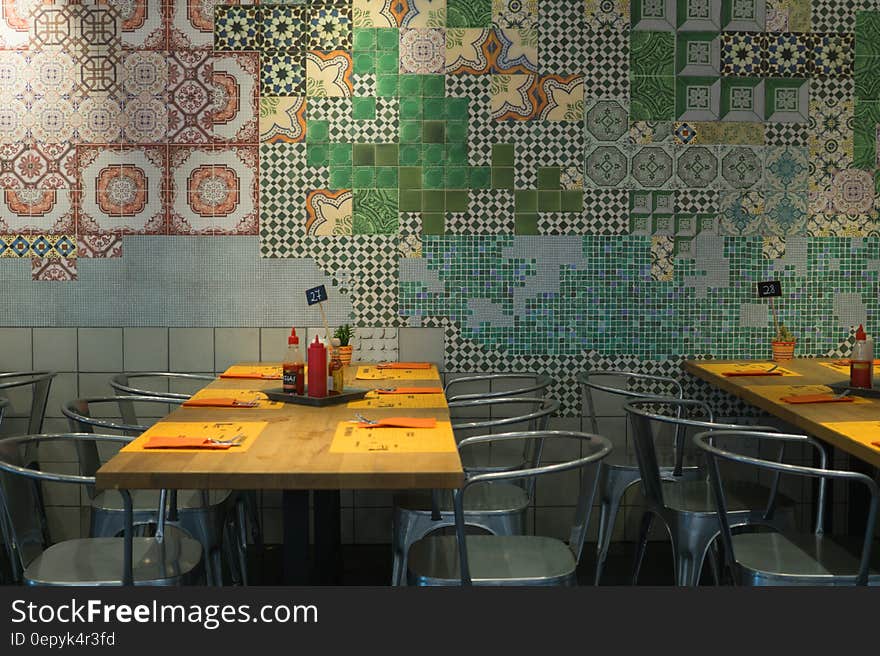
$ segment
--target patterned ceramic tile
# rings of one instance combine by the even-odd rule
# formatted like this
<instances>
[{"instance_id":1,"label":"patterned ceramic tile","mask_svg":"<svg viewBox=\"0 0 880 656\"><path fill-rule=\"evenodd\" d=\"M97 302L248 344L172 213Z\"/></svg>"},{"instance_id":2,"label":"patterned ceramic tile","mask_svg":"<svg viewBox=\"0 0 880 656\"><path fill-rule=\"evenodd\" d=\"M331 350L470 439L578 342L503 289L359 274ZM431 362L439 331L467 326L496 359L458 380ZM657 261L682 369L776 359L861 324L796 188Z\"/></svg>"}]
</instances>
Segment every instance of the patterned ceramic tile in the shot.
<instances>
[{"instance_id":1,"label":"patterned ceramic tile","mask_svg":"<svg viewBox=\"0 0 880 656\"><path fill-rule=\"evenodd\" d=\"M352 96L353 88L351 79L352 69L352 61L350 53L341 50L325 51L311 50L306 55L306 96Z\"/></svg>"},{"instance_id":2,"label":"patterned ceramic tile","mask_svg":"<svg viewBox=\"0 0 880 656\"><path fill-rule=\"evenodd\" d=\"M169 150L168 226L170 234L257 234L259 194L257 184L258 152L256 147L246 146L222 147L205 147L171 146Z\"/></svg>"},{"instance_id":3,"label":"patterned ceramic tile","mask_svg":"<svg viewBox=\"0 0 880 656\"><path fill-rule=\"evenodd\" d=\"M37 281L65 282L77 280L77 258L32 258L32 280Z\"/></svg>"},{"instance_id":4,"label":"patterned ceramic tile","mask_svg":"<svg viewBox=\"0 0 880 656\"><path fill-rule=\"evenodd\" d=\"M406 28L439 28L447 25L447 0L400 0L391 4L391 10L399 26Z\"/></svg>"},{"instance_id":5,"label":"patterned ceramic tile","mask_svg":"<svg viewBox=\"0 0 880 656\"><path fill-rule=\"evenodd\" d=\"M212 103L209 110L212 137L215 142L238 143L256 143L258 139L258 81L259 59L255 53L226 53L214 56L210 85Z\"/></svg>"},{"instance_id":6,"label":"patterned ceramic tile","mask_svg":"<svg viewBox=\"0 0 880 656\"><path fill-rule=\"evenodd\" d=\"M167 4L166 0L107 0L107 4L114 8L120 20L121 36L121 42L124 47L141 49L146 48L163 49L167 47L167 13L165 9Z\"/></svg>"},{"instance_id":7,"label":"patterned ceramic tile","mask_svg":"<svg viewBox=\"0 0 880 656\"><path fill-rule=\"evenodd\" d=\"M94 235L84 234L79 234L76 239L77 257L81 259L84 258L117 258L122 257L123 249L122 240L122 236L115 234L98 234Z\"/></svg>"},{"instance_id":8,"label":"patterned ceramic tile","mask_svg":"<svg viewBox=\"0 0 880 656\"><path fill-rule=\"evenodd\" d=\"M496 26L502 28L529 29L537 27L538 19L538 0L492 0L492 23Z\"/></svg>"},{"instance_id":9,"label":"patterned ceramic tile","mask_svg":"<svg viewBox=\"0 0 880 656\"><path fill-rule=\"evenodd\" d=\"M296 52L262 51L260 58L260 92L262 96L306 96L305 55Z\"/></svg>"},{"instance_id":10,"label":"patterned ceramic tile","mask_svg":"<svg viewBox=\"0 0 880 656\"><path fill-rule=\"evenodd\" d=\"M471 29L450 29L446 31L446 45L445 64L446 72L452 74L472 74L495 73L523 74L538 71L537 42L535 30L510 29Z\"/></svg>"},{"instance_id":11,"label":"patterned ceramic tile","mask_svg":"<svg viewBox=\"0 0 880 656\"><path fill-rule=\"evenodd\" d=\"M350 5L331 2L316 2L309 5L309 20L307 28L308 44L308 49L313 50L350 50L352 45L352 10Z\"/></svg>"},{"instance_id":12,"label":"patterned ceramic tile","mask_svg":"<svg viewBox=\"0 0 880 656\"><path fill-rule=\"evenodd\" d=\"M393 28L398 26L397 19L391 9L392 4L399 4L393 0L352 0L352 20L354 28Z\"/></svg>"},{"instance_id":13,"label":"patterned ceramic tile","mask_svg":"<svg viewBox=\"0 0 880 656\"><path fill-rule=\"evenodd\" d=\"M217 5L214 15L214 51L234 51L259 50L262 46L262 22L260 18L260 11L256 6L232 4L234 5Z\"/></svg>"},{"instance_id":14,"label":"patterned ceramic tile","mask_svg":"<svg viewBox=\"0 0 880 656\"><path fill-rule=\"evenodd\" d=\"M306 121L305 117L306 105L306 97L262 97L260 101L260 117L259 121L260 135L260 141L268 143L290 143L304 141L305 137Z\"/></svg>"},{"instance_id":15,"label":"patterned ceramic tile","mask_svg":"<svg viewBox=\"0 0 880 656\"><path fill-rule=\"evenodd\" d=\"M316 190L309 192L306 198L306 212L307 217L305 229L307 235L316 236L352 235L353 201L352 191L348 189L335 191L327 190Z\"/></svg>"},{"instance_id":16,"label":"patterned ceramic tile","mask_svg":"<svg viewBox=\"0 0 880 656\"><path fill-rule=\"evenodd\" d=\"M444 30L432 28L406 28L400 30L400 73L421 74L441 74L445 71L446 57L446 34Z\"/></svg>"}]
</instances>

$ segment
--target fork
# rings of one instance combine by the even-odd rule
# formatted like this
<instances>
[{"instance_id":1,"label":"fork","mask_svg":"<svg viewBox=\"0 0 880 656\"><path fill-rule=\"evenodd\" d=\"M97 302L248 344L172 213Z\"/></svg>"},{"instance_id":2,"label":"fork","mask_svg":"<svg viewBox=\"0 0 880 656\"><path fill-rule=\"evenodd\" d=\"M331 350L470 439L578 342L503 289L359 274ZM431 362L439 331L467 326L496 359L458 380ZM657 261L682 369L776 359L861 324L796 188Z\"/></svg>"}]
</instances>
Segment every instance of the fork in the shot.
<instances>
[{"instance_id":1,"label":"fork","mask_svg":"<svg viewBox=\"0 0 880 656\"><path fill-rule=\"evenodd\" d=\"M227 444L232 446L237 445L241 443L245 437L245 433L239 433L231 437L223 439L214 438L210 438L210 442L217 444Z\"/></svg>"},{"instance_id":2,"label":"fork","mask_svg":"<svg viewBox=\"0 0 880 656\"><path fill-rule=\"evenodd\" d=\"M360 413L355 413L356 420L363 423L372 424L376 424L379 422L376 420L372 420L365 417Z\"/></svg>"},{"instance_id":3,"label":"fork","mask_svg":"<svg viewBox=\"0 0 880 656\"><path fill-rule=\"evenodd\" d=\"M849 388L845 389L833 397L836 399L839 399L849 395L849 394L851 390Z\"/></svg>"},{"instance_id":4,"label":"fork","mask_svg":"<svg viewBox=\"0 0 880 656\"><path fill-rule=\"evenodd\" d=\"M766 373L768 373L772 372L778 368L779 366L780 365L776 364L766 371Z\"/></svg>"}]
</instances>

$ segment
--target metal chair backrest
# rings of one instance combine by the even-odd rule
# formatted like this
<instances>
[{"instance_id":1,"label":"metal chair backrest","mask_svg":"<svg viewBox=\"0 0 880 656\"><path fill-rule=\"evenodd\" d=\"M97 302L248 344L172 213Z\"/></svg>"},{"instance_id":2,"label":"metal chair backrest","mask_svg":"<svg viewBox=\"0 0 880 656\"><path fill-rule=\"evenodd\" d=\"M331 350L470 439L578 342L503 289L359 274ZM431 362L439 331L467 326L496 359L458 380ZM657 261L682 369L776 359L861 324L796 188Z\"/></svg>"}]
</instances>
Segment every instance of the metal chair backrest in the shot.
<instances>
[{"instance_id":1,"label":"metal chair backrest","mask_svg":"<svg viewBox=\"0 0 880 656\"><path fill-rule=\"evenodd\" d=\"M466 528L464 508L464 497L468 488L475 484L522 479L534 480L539 477L582 468L581 481L568 545L578 563L579 562L588 526L594 498L599 479L597 468L600 462L612 452L612 445L608 439L598 435L567 431L526 431L469 437L458 444L459 453L473 447L520 441L531 441L543 444L547 440L577 440L581 442L581 457L566 462L537 466L524 469L478 474L469 476L462 487L454 492L454 509L462 585L471 585L466 546Z\"/></svg>"},{"instance_id":2,"label":"metal chair backrest","mask_svg":"<svg viewBox=\"0 0 880 656\"><path fill-rule=\"evenodd\" d=\"M648 500L660 506L664 506L663 489L655 444L655 434L654 427L657 423L674 425L678 430L701 429L708 431L739 430L744 432L773 433L779 432L774 428L767 426L748 426L715 422L711 409L705 402L689 399L667 398L629 400L623 407L629 418L633 431L633 438L642 481L643 491ZM773 511L778 490L779 477L775 476L771 486L765 515L769 517ZM702 411L708 421L682 417L681 413L689 409ZM663 412L675 407L676 416L669 416ZM819 503L824 506L824 490L821 490Z\"/></svg>"},{"instance_id":3,"label":"metal chair backrest","mask_svg":"<svg viewBox=\"0 0 880 656\"><path fill-rule=\"evenodd\" d=\"M42 553L48 545L42 516L38 489L41 482L78 484L93 487L96 480L91 476L63 474L44 471L30 467L27 462L27 454L38 449L40 444L53 441L71 441L96 443L123 442L130 441L123 436L72 433L62 434L17 436L0 439L0 510L5 516L12 554L14 577L19 581L22 573L34 559ZM127 491L121 489L126 513L125 540L126 571L123 578L130 583L132 578L131 566L133 533L131 497Z\"/></svg>"},{"instance_id":4,"label":"metal chair backrest","mask_svg":"<svg viewBox=\"0 0 880 656\"><path fill-rule=\"evenodd\" d=\"M184 400L154 396L112 396L110 397L91 397L71 400L63 404L62 412L68 419L72 431L79 433L93 433L96 428L102 431L119 431L125 436L136 437L145 431L149 426L140 423L135 413L134 403L149 404L180 405ZM81 441L76 443L81 474L93 477L101 465L97 444ZM122 421L109 417L93 417L96 406L106 407L111 404L117 408ZM167 410L161 414L167 414Z\"/></svg>"},{"instance_id":5,"label":"metal chair backrest","mask_svg":"<svg viewBox=\"0 0 880 656\"><path fill-rule=\"evenodd\" d=\"M554 383L553 379L546 375L535 373L499 373L495 374L484 374L464 376L450 381L445 385L444 391L448 401L510 397L542 396L548 387ZM455 389L464 386L484 388L485 390L454 393Z\"/></svg>"},{"instance_id":6,"label":"metal chair backrest","mask_svg":"<svg viewBox=\"0 0 880 656\"><path fill-rule=\"evenodd\" d=\"M213 376L194 374L170 372L125 372L111 376L110 385L118 395L131 395L161 397L184 400L191 398L190 394L168 391L159 391L133 386L131 381L145 379L157 379L164 380L170 383L175 381L186 382L204 381L206 383L216 380Z\"/></svg>"},{"instance_id":7,"label":"metal chair backrest","mask_svg":"<svg viewBox=\"0 0 880 656\"><path fill-rule=\"evenodd\" d=\"M728 566L734 571L736 556L730 525L727 516L726 497L718 460L726 460L777 474L807 478L818 478L822 481L837 480L856 483L866 486L871 497L860 559L858 572L853 574L856 585L867 585L871 555L876 526L880 489L875 481L865 474L849 471L827 469L824 446L813 438L805 435L733 430L721 430L712 432L701 432L694 436L694 444L707 455L710 480L715 498L721 529L721 535ZM768 460L740 453L717 446L716 442L756 440L778 443L781 452L787 444L807 444L819 452L820 468L785 463L780 460ZM822 533L821 521L817 521L816 533Z\"/></svg>"},{"instance_id":8,"label":"metal chair backrest","mask_svg":"<svg viewBox=\"0 0 880 656\"><path fill-rule=\"evenodd\" d=\"M42 429L47 403L52 381L57 374L53 371L23 371L17 372L0 373L0 396L4 396L7 390L28 386L32 386L31 404L29 412L27 434L38 434ZM3 409L8 406L8 399L6 404L0 404L0 419L4 414Z\"/></svg>"}]
</instances>

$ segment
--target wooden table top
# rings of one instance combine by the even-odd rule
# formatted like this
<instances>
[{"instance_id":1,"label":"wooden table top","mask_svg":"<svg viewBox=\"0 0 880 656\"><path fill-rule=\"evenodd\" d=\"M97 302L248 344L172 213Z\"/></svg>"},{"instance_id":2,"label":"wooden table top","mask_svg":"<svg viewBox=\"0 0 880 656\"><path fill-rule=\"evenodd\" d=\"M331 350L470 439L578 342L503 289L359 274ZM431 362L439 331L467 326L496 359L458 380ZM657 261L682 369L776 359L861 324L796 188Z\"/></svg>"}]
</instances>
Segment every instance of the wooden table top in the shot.
<instances>
[{"instance_id":1,"label":"wooden table top","mask_svg":"<svg viewBox=\"0 0 880 656\"><path fill-rule=\"evenodd\" d=\"M876 467L880 467L880 448L872 445L872 441L880 441L880 398L859 397L853 403L829 403L791 404L779 400L780 396L820 392L809 388L849 380L848 370L841 368L837 370L827 366L833 359L796 359L779 363L780 367L799 375L793 376L725 377L719 364L741 365L745 363L766 365L768 369L775 363L764 361L687 360L682 364L684 370L752 404L815 437ZM880 385L880 378L875 367L874 385ZM857 426L852 422L867 422Z\"/></svg>"},{"instance_id":2,"label":"wooden table top","mask_svg":"<svg viewBox=\"0 0 880 656\"><path fill-rule=\"evenodd\" d=\"M358 453L330 453L330 447L338 424L353 419L356 411L344 403L320 408L286 403L282 409L179 408L159 421L266 421L268 426L246 451L238 453L234 450L182 453L149 451L118 453L97 472L98 488L153 489L167 488L186 489L404 489L460 487L464 479L461 463L454 443L448 451L428 453L380 452ZM439 376L430 380L354 380L357 364L345 369L345 387L377 388L390 386L435 387L440 385ZM361 411L371 419L396 416L435 417L438 421L449 420L448 407L436 408L373 408ZM250 389L255 390L280 387L281 380L229 379L219 378L205 387L214 390Z\"/></svg>"}]
</instances>

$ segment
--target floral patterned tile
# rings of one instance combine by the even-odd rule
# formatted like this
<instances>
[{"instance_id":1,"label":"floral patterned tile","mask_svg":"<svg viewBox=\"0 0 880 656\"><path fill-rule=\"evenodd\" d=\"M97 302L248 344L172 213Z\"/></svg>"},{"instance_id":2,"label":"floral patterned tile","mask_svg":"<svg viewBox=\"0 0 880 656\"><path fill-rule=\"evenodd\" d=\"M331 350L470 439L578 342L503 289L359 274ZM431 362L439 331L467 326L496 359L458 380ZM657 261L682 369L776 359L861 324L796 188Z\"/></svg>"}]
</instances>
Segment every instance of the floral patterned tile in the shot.
<instances>
[{"instance_id":1,"label":"floral patterned tile","mask_svg":"<svg viewBox=\"0 0 880 656\"><path fill-rule=\"evenodd\" d=\"M307 218L305 227L307 235L322 236L352 235L353 194L351 189L335 190L320 189L309 192L306 199L306 210Z\"/></svg>"},{"instance_id":2,"label":"floral patterned tile","mask_svg":"<svg viewBox=\"0 0 880 656\"><path fill-rule=\"evenodd\" d=\"M350 50L352 46L352 10L349 5L330 2L317 2L310 5L309 19L307 27L307 45L309 50Z\"/></svg>"},{"instance_id":3,"label":"floral patterned tile","mask_svg":"<svg viewBox=\"0 0 880 656\"><path fill-rule=\"evenodd\" d=\"M215 10L213 30L214 34L214 51L235 51L260 50L262 43L262 24L260 18L260 11L257 6L233 4L235 5L218 5Z\"/></svg>"},{"instance_id":4,"label":"floral patterned tile","mask_svg":"<svg viewBox=\"0 0 880 656\"><path fill-rule=\"evenodd\" d=\"M258 234L258 211L259 193L257 185L258 150L255 146L209 147L170 146L169 151L168 226L170 234L198 234L251 235Z\"/></svg>"},{"instance_id":5,"label":"floral patterned tile","mask_svg":"<svg viewBox=\"0 0 880 656\"><path fill-rule=\"evenodd\" d=\"M398 27L399 23L392 9L392 5L404 4L393 0L353 0L352 5L352 20L354 28L391 28Z\"/></svg>"},{"instance_id":6,"label":"floral patterned tile","mask_svg":"<svg viewBox=\"0 0 880 656\"><path fill-rule=\"evenodd\" d=\"M263 51L261 55L260 82L260 92L262 96L304 96L306 91L304 54L280 51Z\"/></svg>"},{"instance_id":7,"label":"floral patterned tile","mask_svg":"<svg viewBox=\"0 0 880 656\"><path fill-rule=\"evenodd\" d=\"M538 0L492 0L492 23L497 27L503 28L526 29L536 28L538 24Z\"/></svg>"},{"instance_id":8,"label":"floral patterned tile","mask_svg":"<svg viewBox=\"0 0 880 656\"><path fill-rule=\"evenodd\" d=\"M3 143L0 147L0 189L43 189L70 188L75 185L75 148L69 144Z\"/></svg>"},{"instance_id":9,"label":"floral patterned tile","mask_svg":"<svg viewBox=\"0 0 880 656\"><path fill-rule=\"evenodd\" d=\"M76 258L32 258L32 281L57 282L66 282L75 281L78 279Z\"/></svg>"},{"instance_id":10,"label":"floral patterned tile","mask_svg":"<svg viewBox=\"0 0 880 656\"><path fill-rule=\"evenodd\" d=\"M0 48L11 49L27 47L28 43L31 24L29 20L30 13L39 0L23 0L19 2L6 2L0 3Z\"/></svg>"},{"instance_id":11,"label":"floral patterned tile","mask_svg":"<svg viewBox=\"0 0 880 656\"><path fill-rule=\"evenodd\" d=\"M306 132L306 115L307 100L303 95L294 97L261 97L260 102L260 141L266 143L292 143L304 141Z\"/></svg>"},{"instance_id":12,"label":"floral patterned tile","mask_svg":"<svg viewBox=\"0 0 880 656\"><path fill-rule=\"evenodd\" d=\"M168 142L173 143L205 143L211 140L212 123L211 118L212 100L211 83L213 72L213 61L209 52L204 50L178 50L168 53L168 83L167 87L168 99Z\"/></svg>"},{"instance_id":13,"label":"floral patterned tile","mask_svg":"<svg viewBox=\"0 0 880 656\"><path fill-rule=\"evenodd\" d=\"M399 52L401 73L424 74L441 74L445 71L446 59L446 35L444 30L431 28L405 28L400 30L400 45Z\"/></svg>"},{"instance_id":14,"label":"floral patterned tile","mask_svg":"<svg viewBox=\"0 0 880 656\"><path fill-rule=\"evenodd\" d=\"M81 234L77 236L77 258L115 258L122 257L123 247L123 239L120 235L114 234L101 234L91 235Z\"/></svg>"},{"instance_id":15,"label":"floral patterned tile","mask_svg":"<svg viewBox=\"0 0 880 656\"><path fill-rule=\"evenodd\" d=\"M398 222L399 218L397 189L361 189L354 191L352 230L353 234L359 235L396 235L398 230Z\"/></svg>"},{"instance_id":16,"label":"floral patterned tile","mask_svg":"<svg viewBox=\"0 0 880 656\"><path fill-rule=\"evenodd\" d=\"M303 5L266 5L261 7L260 14L262 25L262 34L261 47L265 49L283 50L292 49L302 49L302 44L306 36L308 17L308 8Z\"/></svg>"},{"instance_id":17,"label":"floral patterned tile","mask_svg":"<svg viewBox=\"0 0 880 656\"><path fill-rule=\"evenodd\" d=\"M98 146L83 146L78 148L79 194L77 205L77 219L80 234L161 234L165 233L166 209L164 197L165 178L167 170L167 147L145 145L141 146L119 146L109 149Z\"/></svg>"},{"instance_id":18,"label":"floral patterned tile","mask_svg":"<svg viewBox=\"0 0 880 656\"><path fill-rule=\"evenodd\" d=\"M519 73L532 73L538 71L537 31L533 30L464 28L466 29L447 29L446 34L446 72L450 74Z\"/></svg>"},{"instance_id":19,"label":"floral patterned tile","mask_svg":"<svg viewBox=\"0 0 880 656\"><path fill-rule=\"evenodd\" d=\"M391 11L400 27L411 28L441 28L447 26L447 8L448 0L399 0L391 2Z\"/></svg>"},{"instance_id":20,"label":"floral patterned tile","mask_svg":"<svg viewBox=\"0 0 880 656\"><path fill-rule=\"evenodd\" d=\"M120 21L120 29L121 43L124 48L151 49L157 49L161 50L167 48L168 26L167 0L106 0L106 3L115 9Z\"/></svg>"},{"instance_id":21,"label":"floral patterned tile","mask_svg":"<svg viewBox=\"0 0 880 656\"><path fill-rule=\"evenodd\" d=\"M544 120L553 121L572 121L579 122L584 120L584 79L583 75L562 76L558 75L541 76L540 83L541 94L545 100L538 109L538 117Z\"/></svg>"},{"instance_id":22,"label":"floral patterned tile","mask_svg":"<svg viewBox=\"0 0 880 656\"><path fill-rule=\"evenodd\" d=\"M213 60L210 82L211 102L208 115L211 125L211 136L215 142L228 143L257 143L259 139L258 102L259 56L255 53L226 53L216 55Z\"/></svg>"},{"instance_id":23,"label":"floral patterned tile","mask_svg":"<svg viewBox=\"0 0 880 656\"><path fill-rule=\"evenodd\" d=\"M490 109L492 118L496 120L528 120L537 117L542 103L538 76L517 74L515 75L493 75L491 85L491 102Z\"/></svg>"},{"instance_id":24,"label":"floral patterned tile","mask_svg":"<svg viewBox=\"0 0 880 656\"><path fill-rule=\"evenodd\" d=\"M353 92L352 79L352 59L350 53L342 50L323 51L317 50L309 50L306 55L306 96L339 97L351 96Z\"/></svg>"},{"instance_id":25,"label":"floral patterned tile","mask_svg":"<svg viewBox=\"0 0 880 656\"><path fill-rule=\"evenodd\" d=\"M0 232L11 232L29 234L66 233L75 231L75 223L72 193L70 189L45 189L24 188L0 190Z\"/></svg>"}]
</instances>

